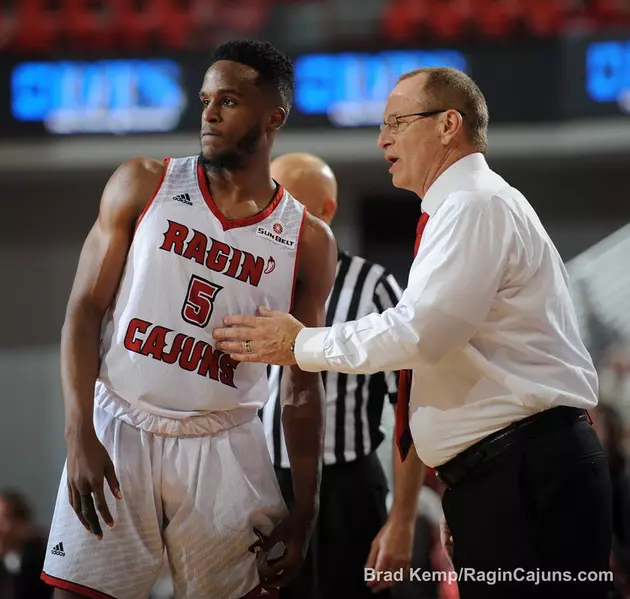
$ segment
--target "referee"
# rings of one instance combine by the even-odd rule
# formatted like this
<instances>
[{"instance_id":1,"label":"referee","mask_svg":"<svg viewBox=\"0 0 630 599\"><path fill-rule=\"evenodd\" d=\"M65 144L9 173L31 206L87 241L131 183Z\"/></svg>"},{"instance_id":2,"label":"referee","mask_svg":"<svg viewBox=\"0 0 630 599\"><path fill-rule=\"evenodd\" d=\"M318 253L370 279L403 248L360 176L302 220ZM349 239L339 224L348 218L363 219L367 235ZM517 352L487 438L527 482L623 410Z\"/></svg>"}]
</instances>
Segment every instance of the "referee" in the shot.
<instances>
[{"instance_id":1,"label":"referee","mask_svg":"<svg viewBox=\"0 0 630 599\"><path fill-rule=\"evenodd\" d=\"M371 565L383 570L394 569L408 564L411 556L413 534L412 519L406 513L400 520L403 526L392 526L377 538L387 519L386 502L388 483L376 451L385 436L380 422L385 400L396 403L397 374L392 372L369 375L349 375L324 372L322 376L326 392L326 422L319 518L302 571L289 588L282 591L281 598L337 598L354 599L374 595L365 580L364 570L372 548ZM381 266L340 250L336 278L327 306L327 325L356 319L373 312L382 312L398 303L401 291L395 279ZM317 157L307 154L287 154L272 162L272 176L314 215L330 225L337 207L337 185L332 169ZM267 442L284 498L290 504L293 497L291 472L282 429L281 413L282 368L272 367L270 373L270 398L262 415ZM400 476L400 469L395 469L396 486L403 483L405 491L395 494L393 513L414 511L422 473L420 464ZM377 596L388 597L385 589Z\"/></svg>"}]
</instances>

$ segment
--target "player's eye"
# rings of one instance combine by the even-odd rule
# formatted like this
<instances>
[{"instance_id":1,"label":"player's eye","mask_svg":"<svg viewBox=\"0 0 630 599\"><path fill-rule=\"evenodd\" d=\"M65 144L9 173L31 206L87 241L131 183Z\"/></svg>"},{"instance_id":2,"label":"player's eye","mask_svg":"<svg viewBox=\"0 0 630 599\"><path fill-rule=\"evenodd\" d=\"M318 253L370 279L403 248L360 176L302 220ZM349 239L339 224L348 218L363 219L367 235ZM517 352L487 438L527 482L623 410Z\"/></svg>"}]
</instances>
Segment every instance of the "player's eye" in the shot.
<instances>
[{"instance_id":1,"label":"player's eye","mask_svg":"<svg viewBox=\"0 0 630 599\"><path fill-rule=\"evenodd\" d=\"M236 103L233 99L229 98L225 97L227 98L223 98L222 103L222 105L227 106L235 106L236 104Z\"/></svg>"},{"instance_id":2,"label":"player's eye","mask_svg":"<svg viewBox=\"0 0 630 599\"><path fill-rule=\"evenodd\" d=\"M201 98L201 102L204 107L207 107L209 104L209 100L206 98Z\"/></svg>"}]
</instances>

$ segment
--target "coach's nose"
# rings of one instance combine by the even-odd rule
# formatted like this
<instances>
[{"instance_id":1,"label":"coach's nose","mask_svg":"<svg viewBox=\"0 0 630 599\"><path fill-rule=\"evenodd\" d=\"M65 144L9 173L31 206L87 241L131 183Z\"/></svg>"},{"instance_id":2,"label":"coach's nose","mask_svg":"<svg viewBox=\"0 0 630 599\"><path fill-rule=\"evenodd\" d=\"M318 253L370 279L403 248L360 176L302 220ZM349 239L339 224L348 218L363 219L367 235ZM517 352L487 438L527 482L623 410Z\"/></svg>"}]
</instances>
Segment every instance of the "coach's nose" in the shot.
<instances>
[{"instance_id":1,"label":"coach's nose","mask_svg":"<svg viewBox=\"0 0 630 599\"><path fill-rule=\"evenodd\" d=\"M387 126L381 125L379 133L377 140L377 146L383 150L387 150L387 149L393 142L391 134Z\"/></svg>"}]
</instances>

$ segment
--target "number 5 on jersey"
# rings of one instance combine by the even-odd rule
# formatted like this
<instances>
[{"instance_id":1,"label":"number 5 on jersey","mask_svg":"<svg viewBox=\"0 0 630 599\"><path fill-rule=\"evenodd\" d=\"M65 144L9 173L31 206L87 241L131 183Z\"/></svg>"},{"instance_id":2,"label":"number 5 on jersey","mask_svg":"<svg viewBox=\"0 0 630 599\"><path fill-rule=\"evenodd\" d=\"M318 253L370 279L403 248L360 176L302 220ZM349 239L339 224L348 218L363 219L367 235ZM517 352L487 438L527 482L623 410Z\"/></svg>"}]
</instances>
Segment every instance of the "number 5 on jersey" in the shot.
<instances>
[{"instance_id":1,"label":"number 5 on jersey","mask_svg":"<svg viewBox=\"0 0 630 599\"><path fill-rule=\"evenodd\" d=\"M190 280L186 297L182 310L182 318L189 323L201 327L206 327L210 320L213 311L215 299L222 287L200 277L193 275Z\"/></svg>"}]
</instances>

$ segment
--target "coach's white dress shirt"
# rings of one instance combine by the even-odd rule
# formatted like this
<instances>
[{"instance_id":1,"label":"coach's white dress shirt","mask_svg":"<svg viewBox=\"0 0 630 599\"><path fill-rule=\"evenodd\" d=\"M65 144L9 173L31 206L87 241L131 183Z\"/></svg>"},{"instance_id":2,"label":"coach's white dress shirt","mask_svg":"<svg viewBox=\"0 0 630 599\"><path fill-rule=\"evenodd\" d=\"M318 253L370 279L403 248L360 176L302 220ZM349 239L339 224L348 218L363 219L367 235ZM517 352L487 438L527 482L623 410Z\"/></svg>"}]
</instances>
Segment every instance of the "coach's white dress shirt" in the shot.
<instances>
[{"instance_id":1,"label":"coach's white dress shirt","mask_svg":"<svg viewBox=\"0 0 630 599\"><path fill-rule=\"evenodd\" d=\"M380 314L371 314L359 320L323 328L304 328L296 338L295 353L299 367L306 371L328 370L349 373L367 373L413 368L409 423L418 455L429 467L441 465L480 439L534 413L560 405L590 408L597 404L597 377L593 363L579 336L577 320L568 289L566 271L558 252L526 198L490 169L481 154L471 154L451 166L433 183L422 202L422 209L430 215L400 303Z\"/></svg>"}]
</instances>

